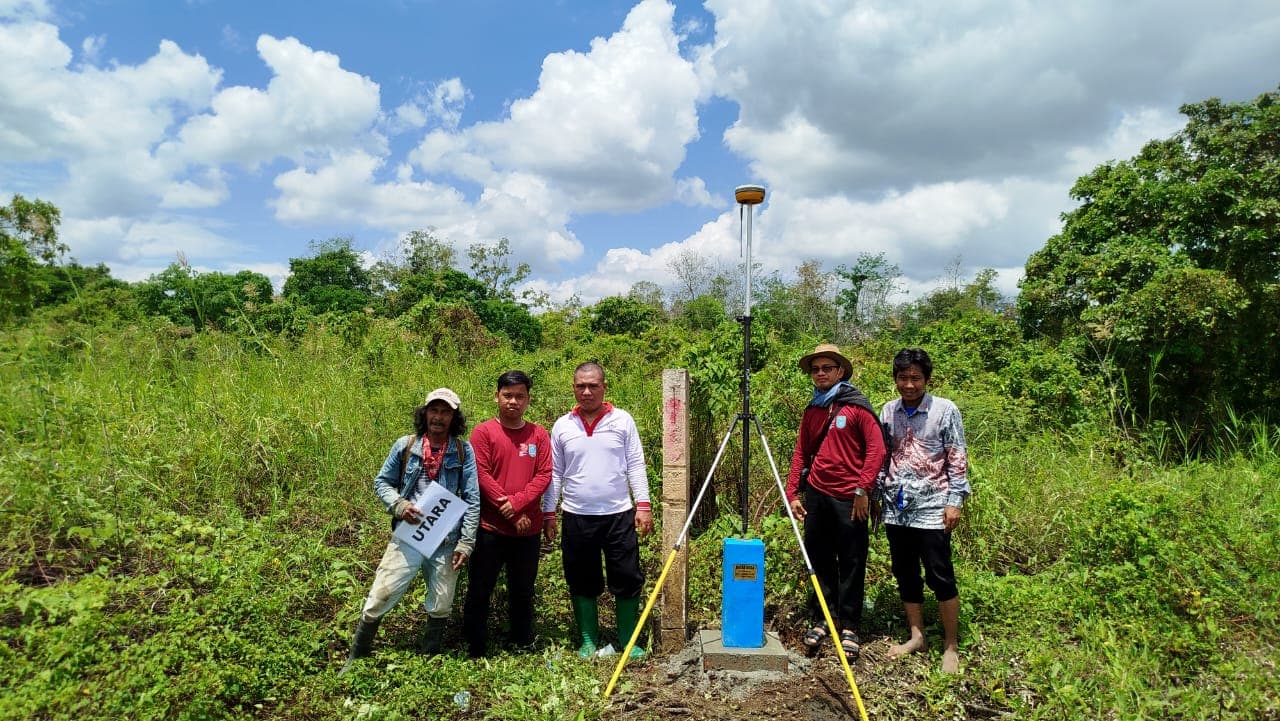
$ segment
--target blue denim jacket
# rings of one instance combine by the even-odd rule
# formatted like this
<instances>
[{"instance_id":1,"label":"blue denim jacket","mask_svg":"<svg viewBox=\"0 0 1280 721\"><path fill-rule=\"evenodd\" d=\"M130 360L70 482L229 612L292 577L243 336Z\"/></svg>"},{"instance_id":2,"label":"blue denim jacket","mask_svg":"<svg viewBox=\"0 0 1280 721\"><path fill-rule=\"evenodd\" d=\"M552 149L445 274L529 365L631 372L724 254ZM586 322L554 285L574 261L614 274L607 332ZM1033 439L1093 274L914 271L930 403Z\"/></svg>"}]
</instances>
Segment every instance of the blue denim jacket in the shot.
<instances>
[{"instance_id":1,"label":"blue denim jacket","mask_svg":"<svg viewBox=\"0 0 1280 721\"><path fill-rule=\"evenodd\" d=\"M454 529L442 543L441 548L452 547L470 557L474 550L480 514L480 497L474 452L469 443L463 439L450 437L436 482L460 498L467 504L460 526ZM400 437L393 445L374 483L374 489L390 514L399 498L406 497L414 490L423 471L423 458L421 452L421 439L415 435ZM403 476L403 486L401 486L401 467L405 445L413 443ZM459 448L463 450L463 460L459 459Z\"/></svg>"}]
</instances>

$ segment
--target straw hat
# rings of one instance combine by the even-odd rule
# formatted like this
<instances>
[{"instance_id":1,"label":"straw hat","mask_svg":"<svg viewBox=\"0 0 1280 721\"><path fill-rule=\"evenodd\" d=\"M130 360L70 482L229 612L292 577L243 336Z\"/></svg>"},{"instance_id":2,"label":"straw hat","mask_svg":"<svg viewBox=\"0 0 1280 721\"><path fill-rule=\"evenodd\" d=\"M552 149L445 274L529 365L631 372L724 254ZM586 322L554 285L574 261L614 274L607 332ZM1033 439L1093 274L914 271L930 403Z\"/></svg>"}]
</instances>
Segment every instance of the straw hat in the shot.
<instances>
[{"instance_id":1,"label":"straw hat","mask_svg":"<svg viewBox=\"0 0 1280 721\"><path fill-rule=\"evenodd\" d=\"M819 344L813 352L802 357L799 362L800 369L809 374L812 361L820 357L824 357L836 362L845 370L843 380L850 380L853 370L851 361L842 354L837 346L833 344Z\"/></svg>"}]
</instances>

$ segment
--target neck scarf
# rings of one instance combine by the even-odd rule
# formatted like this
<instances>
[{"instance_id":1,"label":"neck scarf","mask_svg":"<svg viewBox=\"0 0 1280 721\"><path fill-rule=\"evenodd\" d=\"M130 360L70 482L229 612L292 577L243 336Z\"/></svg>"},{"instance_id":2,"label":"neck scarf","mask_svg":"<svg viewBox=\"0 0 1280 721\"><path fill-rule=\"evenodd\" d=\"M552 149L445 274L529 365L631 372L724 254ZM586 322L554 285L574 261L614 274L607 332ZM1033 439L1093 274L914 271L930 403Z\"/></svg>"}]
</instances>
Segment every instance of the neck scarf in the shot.
<instances>
[{"instance_id":1,"label":"neck scarf","mask_svg":"<svg viewBox=\"0 0 1280 721\"><path fill-rule=\"evenodd\" d=\"M840 381L824 392L815 387L812 399L807 406L828 407L844 387L854 391L853 385L846 381Z\"/></svg>"},{"instance_id":2,"label":"neck scarf","mask_svg":"<svg viewBox=\"0 0 1280 721\"><path fill-rule=\"evenodd\" d=\"M448 439L446 439L444 446L439 454L433 454L428 438L424 435L422 438L422 444L421 453L423 458L424 470L428 478L433 481L438 478L441 465L443 459L444 453L448 446Z\"/></svg>"}]
</instances>

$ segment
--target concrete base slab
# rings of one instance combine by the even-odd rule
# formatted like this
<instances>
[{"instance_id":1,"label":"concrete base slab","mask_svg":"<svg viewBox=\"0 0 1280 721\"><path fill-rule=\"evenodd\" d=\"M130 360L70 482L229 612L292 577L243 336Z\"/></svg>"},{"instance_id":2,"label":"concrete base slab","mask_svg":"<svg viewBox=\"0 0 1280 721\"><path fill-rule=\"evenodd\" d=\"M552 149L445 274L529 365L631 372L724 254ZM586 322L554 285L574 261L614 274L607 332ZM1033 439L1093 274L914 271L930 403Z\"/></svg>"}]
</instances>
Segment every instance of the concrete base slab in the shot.
<instances>
[{"instance_id":1,"label":"concrete base slab","mask_svg":"<svg viewBox=\"0 0 1280 721\"><path fill-rule=\"evenodd\" d=\"M757 648L724 647L722 637L722 631L718 629L706 629L698 632L697 639L702 652L703 671L724 670L744 672L765 671L787 672L788 668L788 654L776 634L765 632L765 646Z\"/></svg>"}]
</instances>

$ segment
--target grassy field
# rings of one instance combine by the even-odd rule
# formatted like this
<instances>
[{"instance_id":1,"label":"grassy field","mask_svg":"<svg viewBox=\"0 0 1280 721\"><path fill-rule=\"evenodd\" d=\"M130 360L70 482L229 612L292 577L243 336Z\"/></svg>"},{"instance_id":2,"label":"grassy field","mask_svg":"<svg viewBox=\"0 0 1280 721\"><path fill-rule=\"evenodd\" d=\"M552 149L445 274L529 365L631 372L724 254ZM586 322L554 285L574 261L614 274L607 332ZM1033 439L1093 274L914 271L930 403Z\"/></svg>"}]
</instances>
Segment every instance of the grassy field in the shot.
<instances>
[{"instance_id":1,"label":"grassy field","mask_svg":"<svg viewBox=\"0 0 1280 721\"><path fill-rule=\"evenodd\" d=\"M440 358L395 323L378 323L358 340L320 329L291 340L260 341L215 333L188 335L158 323L111 329L48 323L7 331L0 338L0 647L0 718L551 719L618 717L620 712L599 697L613 667L577 662L569 647L572 626L557 552L545 558L539 584L540 643L534 653L467 661L452 627L450 655L425 659L412 651L422 618L419 587L386 619L373 657L341 680L336 674L388 530L370 484L392 439L411 430L410 412L430 388L447 384L461 394L472 425L493 413L491 381L506 368L524 367L536 380L531 418L546 425L572 405L571 366L593 356L610 368L610 399L637 415L652 469L660 468L660 369L671 364L667 349L639 342L573 342L523 355L501 350ZM1278 719L1280 706L1280 429L1241 422L1231 429L1235 441L1210 458L1158 464L1098 427L1082 424L1069 433L1007 429L992 391L960 384L940 389L966 412L976 492L956 541L962 598L964 676L951 680L932 672L937 654L888 669L858 667L872 717L922 719L998 716L1035 719ZM805 581L789 526L767 512L756 530L767 540L771 621L786 637L798 630ZM724 519L694 539L690 601L697 627L718 623L718 539L729 532ZM766 369L754 381L775 454L784 462L794 437L783 421L799 412L786 401L803 382L790 371ZM902 632L883 536L874 540L868 576L872 636L891 638ZM644 554L653 580L666 553L652 538ZM464 689L472 695L464 713L452 698ZM879 402L893 389L882 384L868 391ZM624 690L653 680L637 671Z\"/></svg>"}]
</instances>

